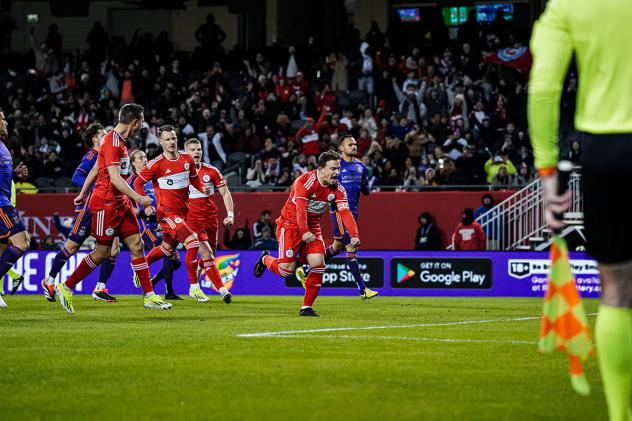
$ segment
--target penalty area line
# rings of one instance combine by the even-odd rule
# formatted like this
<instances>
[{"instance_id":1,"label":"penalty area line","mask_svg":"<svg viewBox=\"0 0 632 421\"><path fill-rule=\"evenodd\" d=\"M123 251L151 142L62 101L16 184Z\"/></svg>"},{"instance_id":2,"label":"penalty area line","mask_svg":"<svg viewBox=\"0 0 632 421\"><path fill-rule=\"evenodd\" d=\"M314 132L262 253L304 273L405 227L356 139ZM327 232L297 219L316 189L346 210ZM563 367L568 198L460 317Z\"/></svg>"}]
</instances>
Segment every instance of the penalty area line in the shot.
<instances>
[{"instance_id":1,"label":"penalty area line","mask_svg":"<svg viewBox=\"0 0 632 421\"><path fill-rule=\"evenodd\" d=\"M461 339L445 338L412 337L390 336L353 335L320 335L298 334L280 334L278 335L268 336L274 338L299 338L348 339L352 340L363 339L395 340L410 341L429 342L450 343L485 343L500 344L523 345L537 345L539 342L532 341L510 340Z\"/></svg>"}]
</instances>

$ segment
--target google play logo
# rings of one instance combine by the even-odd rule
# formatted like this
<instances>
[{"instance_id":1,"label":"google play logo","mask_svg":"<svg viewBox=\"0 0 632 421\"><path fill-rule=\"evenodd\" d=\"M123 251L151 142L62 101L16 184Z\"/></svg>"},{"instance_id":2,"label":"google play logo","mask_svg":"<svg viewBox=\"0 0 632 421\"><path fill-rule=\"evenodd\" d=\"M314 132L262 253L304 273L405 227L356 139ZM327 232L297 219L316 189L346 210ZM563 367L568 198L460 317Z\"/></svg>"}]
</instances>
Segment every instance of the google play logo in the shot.
<instances>
[{"instance_id":1,"label":"google play logo","mask_svg":"<svg viewBox=\"0 0 632 421\"><path fill-rule=\"evenodd\" d=\"M415 275L415 272L406 266L400 263L398 263L397 268L397 282L400 283L404 282L406 280Z\"/></svg>"}]
</instances>

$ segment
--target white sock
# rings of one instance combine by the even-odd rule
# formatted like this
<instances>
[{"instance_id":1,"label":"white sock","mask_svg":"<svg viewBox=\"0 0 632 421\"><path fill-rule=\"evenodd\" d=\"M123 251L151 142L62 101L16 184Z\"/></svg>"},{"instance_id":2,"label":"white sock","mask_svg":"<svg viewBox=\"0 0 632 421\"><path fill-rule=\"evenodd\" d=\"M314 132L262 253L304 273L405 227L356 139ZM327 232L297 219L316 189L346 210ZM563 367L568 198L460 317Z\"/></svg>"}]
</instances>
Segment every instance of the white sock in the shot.
<instances>
[{"instance_id":1,"label":"white sock","mask_svg":"<svg viewBox=\"0 0 632 421\"><path fill-rule=\"evenodd\" d=\"M98 282L95 287L95 290L99 290L99 291L105 288L105 284L101 282Z\"/></svg>"},{"instance_id":2,"label":"white sock","mask_svg":"<svg viewBox=\"0 0 632 421\"><path fill-rule=\"evenodd\" d=\"M151 292L145 294L144 296L147 298L149 298L155 295L155 292L151 291Z\"/></svg>"},{"instance_id":3,"label":"white sock","mask_svg":"<svg viewBox=\"0 0 632 421\"><path fill-rule=\"evenodd\" d=\"M222 287L219 290L219 294L220 292L221 296L223 296L229 293L229 292L226 287Z\"/></svg>"},{"instance_id":4,"label":"white sock","mask_svg":"<svg viewBox=\"0 0 632 421\"><path fill-rule=\"evenodd\" d=\"M46 280L47 285L54 285L55 281L55 278L49 277L47 277Z\"/></svg>"},{"instance_id":5,"label":"white sock","mask_svg":"<svg viewBox=\"0 0 632 421\"><path fill-rule=\"evenodd\" d=\"M200 289L199 283L194 283L196 284L190 284L190 291L194 289Z\"/></svg>"}]
</instances>

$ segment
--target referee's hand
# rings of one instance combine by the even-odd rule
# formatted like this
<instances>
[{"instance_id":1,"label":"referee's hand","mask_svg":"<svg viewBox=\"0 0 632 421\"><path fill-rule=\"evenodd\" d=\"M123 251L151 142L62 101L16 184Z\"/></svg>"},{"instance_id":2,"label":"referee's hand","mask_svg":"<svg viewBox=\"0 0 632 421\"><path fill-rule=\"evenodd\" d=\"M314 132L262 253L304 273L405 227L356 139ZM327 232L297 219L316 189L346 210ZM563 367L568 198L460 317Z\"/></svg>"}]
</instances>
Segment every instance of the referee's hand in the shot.
<instances>
[{"instance_id":1,"label":"referee's hand","mask_svg":"<svg viewBox=\"0 0 632 421\"><path fill-rule=\"evenodd\" d=\"M544 215L545 221L553 231L563 229L564 225L562 218L563 214L570 208L572 198L572 194L570 190L567 190L564 194L560 195L557 194L557 189L558 181L557 174L541 177L543 189L543 199Z\"/></svg>"}]
</instances>

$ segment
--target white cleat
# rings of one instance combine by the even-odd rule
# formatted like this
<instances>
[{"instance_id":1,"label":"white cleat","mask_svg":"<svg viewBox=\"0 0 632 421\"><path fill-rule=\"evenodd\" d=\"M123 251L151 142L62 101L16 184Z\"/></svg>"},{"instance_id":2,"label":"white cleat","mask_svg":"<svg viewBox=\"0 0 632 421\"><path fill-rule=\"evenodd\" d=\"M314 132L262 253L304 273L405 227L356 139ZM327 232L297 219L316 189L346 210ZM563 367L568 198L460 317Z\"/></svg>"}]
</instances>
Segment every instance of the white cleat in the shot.
<instances>
[{"instance_id":1,"label":"white cleat","mask_svg":"<svg viewBox=\"0 0 632 421\"><path fill-rule=\"evenodd\" d=\"M203 303L208 302L209 300L208 296L202 291L199 285L200 284L190 285L189 295L190 297L198 302Z\"/></svg>"},{"instance_id":2,"label":"white cleat","mask_svg":"<svg viewBox=\"0 0 632 421\"><path fill-rule=\"evenodd\" d=\"M2 294L0 294L0 308L7 308L8 306L2 297Z\"/></svg>"},{"instance_id":3,"label":"white cleat","mask_svg":"<svg viewBox=\"0 0 632 421\"><path fill-rule=\"evenodd\" d=\"M172 308L172 304L167 302L158 295L155 294L150 297L144 296L144 307L149 309L153 309L168 310Z\"/></svg>"}]
</instances>

